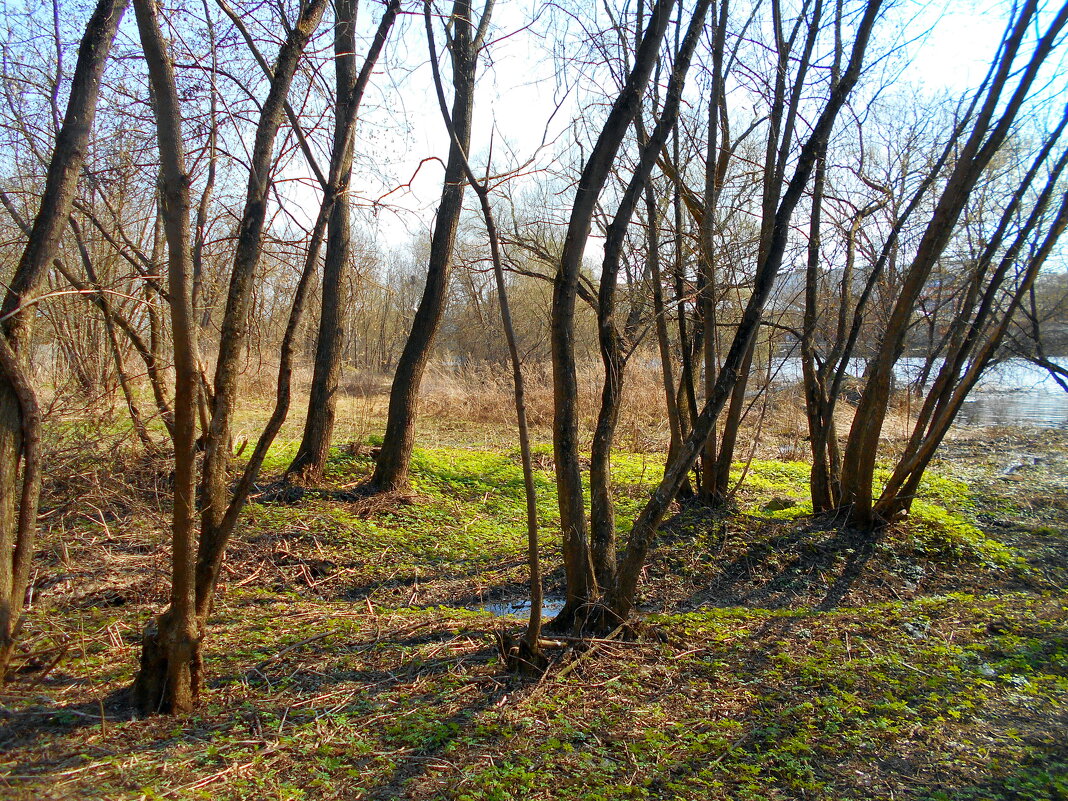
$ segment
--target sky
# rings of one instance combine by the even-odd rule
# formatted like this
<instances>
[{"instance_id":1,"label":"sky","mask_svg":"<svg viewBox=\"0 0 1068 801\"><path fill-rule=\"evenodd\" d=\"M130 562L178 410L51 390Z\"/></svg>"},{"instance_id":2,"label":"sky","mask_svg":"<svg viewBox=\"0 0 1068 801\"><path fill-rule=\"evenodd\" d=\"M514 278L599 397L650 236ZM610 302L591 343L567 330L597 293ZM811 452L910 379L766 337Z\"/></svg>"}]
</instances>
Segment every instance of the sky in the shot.
<instances>
[{"instance_id":1,"label":"sky","mask_svg":"<svg viewBox=\"0 0 1068 801\"><path fill-rule=\"evenodd\" d=\"M495 8L488 63L483 63L476 100L472 155L477 172L484 168L492 132L495 171L502 171L535 157L540 165L548 164L559 145L553 141L568 134L564 130L578 108L579 97L575 90L562 97L563 106L550 122L549 117L562 98L555 77L556 66L546 45L535 36L525 35L520 30L532 20L534 4L525 0L499 0ZM999 41L1004 23L1005 4L993 2L956 2L946 11L934 4L911 0L893 6L879 34L887 41L894 36L907 52L893 66L899 85L921 94L960 96L981 81ZM388 196L389 207L367 217L366 224L377 227L383 240L402 239L421 232L428 234L441 190L443 166L437 162L419 163L430 154L446 157L447 139L432 88L421 17L409 17L391 58L408 66L401 87L381 86L386 93L399 87L405 100L401 107L383 97L383 101L403 120L407 130L386 181L366 188L365 197L375 197L415 178L409 186ZM443 79L448 82L449 70L443 67ZM539 150L546 137L550 144Z\"/></svg>"},{"instance_id":2,"label":"sky","mask_svg":"<svg viewBox=\"0 0 1068 801\"><path fill-rule=\"evenodd\" d=\"M353 189L362 208L362 225L389 247L419 235L429 235L441 190L443 163L423 160L431 156L446 157L448 142L432 87L422 14L405 13L372 80L357 134L360 157ZM494 9L490 41L480 67L471 158L477 172L484 170L492 136L494 172L502 172L534 159L532 168L550 166L553 158L574 136L567 128L583 100L579 90L563 93L559 87L550 45L532 32L544 27L544 17L531 25L539 9L544 16L549 5L539 0L498 0ZM962 94L981 79L1000 38L1006 5L988 0L954 0L949 11L922 0L898 0L878 34L886 41L930 29L925 37L908 45L898 80L919 93ZM377 25L382 4L365 0L360 7L360 26L366 37ZM293 194L305 219L313 219L318 205L315 189L307 188ZM60 0L61 12L88 14L86 0ZM39 9L42 28L51 28L50 7ZM7 10L9 4L26 7L21 0L0 0L0 9ZM607 15L598 9L599 24L607 24ZM308 170L296 161L290 170ZM356 57L362 61L366 38ZM417 9L416 2L406 2L406 9ZM439 52L444 42L438 27ZM390 193L380 206L373 202ZM449 82L447 65L442 76Z\"/></svg>"},{"instance_id":3,"label":"sky","mask_svg":"<svg viewBox=\"0 0 1068 801\"><path fill-rule=\"evenodd\" d=\"M936 3L915 3L915 30L930 30L929 34L917 43L911 58L912 63L904 74L906 79L932 92L944 90L962 93L980 83L998 46L1005 24L1005 4L992 2L963 2L959 1L942 6ZM906 15L912 12L912 7L907 6L903 11Z\"/></svg>"},{"instance_id":4,"label":"sky","mask_svg":"<svg viewBox=\"0 0 1068 801\"><path fill-rule=\"evenodd\" d=\"M550 120L559 100L553 60L537 38L520 33L533 17L531 3L502 0L495 5L487 59L480 61L470 157L477 174L483 173L492 143L494 173L506 172L535 159L541 165L552 159L552 143L568 123L574 110L573 96L564 97L565 108ZM411 181L411 186L390 193L375 221L391 238L429 231L441 192L448 138L434 92L422 17L408 17L402 41L397 42L392 58L409 66L400 86L380 85L386 91L401 90L381 98L388 110L372 112L376 119L370 122L393 130L406 129L389 166L391 175L361 194L372 200ZM446 85L446 97L451 101L450 72L443 58L442 78ZM436 33L439 53L444 42L439 29ZM443 161L422 162L428 156L436 156Z\"/></svg>"}]
</instances>

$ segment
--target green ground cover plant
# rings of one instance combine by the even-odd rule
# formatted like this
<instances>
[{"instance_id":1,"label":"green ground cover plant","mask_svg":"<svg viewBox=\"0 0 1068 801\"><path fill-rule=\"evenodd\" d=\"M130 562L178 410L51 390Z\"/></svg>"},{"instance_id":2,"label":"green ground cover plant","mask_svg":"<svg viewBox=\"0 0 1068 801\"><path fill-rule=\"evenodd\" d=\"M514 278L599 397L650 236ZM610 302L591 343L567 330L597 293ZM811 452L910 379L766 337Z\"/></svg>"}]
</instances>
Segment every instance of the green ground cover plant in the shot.
<instances>
[{"instance_id":1,"label":"green ground cover plant","mask_svg":"<svg viewBox=\"0 0 1068 801\"><path fill-rule=\"evenodd\" d=\"M1018 513L1020 500L992 468L965 480L948 468L928 476L910 516L869 543L840 521L812 519L803 508L807 476L804 463L754 459L731 510L681 505L661 533L642 588L642 621L627 636L581 643L561 638L543 677L522 678L506 672L494 641L496 628L519 629L518 617L494 617L483 605L525 597L523 492L518 454L505 444L459 447L448 435L416 451L411 492L364 499L351 492L374 466L367 440L334 450L326 483L296 496L251 504L229 558L207 645L209 687L193 717L135 719L123 694L134 676L141 626L163 597L165 481L146 459L55 486L21 658L0 714L0 796L13 798L274 799L902 799L1061 799L1066 797L1068 693L1068 596L1052 565L1065 559L1065 518L1052 511L1040 525ZM548 595L562 590L550 448L540 444L535 454ZM663 468L656 456L622 453L612 465L623 530ZM99 515L64 506L62 491L92 501ZM1061 477L1033 474L1036 492ZM272 463L283 470L287 444L281 443ZM797 499L795 506L770 509L781 498Z\"/></svg>"}]
</instances>

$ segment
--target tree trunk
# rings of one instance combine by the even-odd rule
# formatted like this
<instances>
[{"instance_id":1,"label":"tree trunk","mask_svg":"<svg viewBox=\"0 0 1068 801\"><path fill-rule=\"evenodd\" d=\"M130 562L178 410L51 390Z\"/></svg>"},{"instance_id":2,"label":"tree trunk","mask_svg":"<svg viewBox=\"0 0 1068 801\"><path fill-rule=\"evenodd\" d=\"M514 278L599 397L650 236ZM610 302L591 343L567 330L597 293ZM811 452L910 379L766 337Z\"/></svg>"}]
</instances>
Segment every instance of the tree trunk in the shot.
<instances>
[{"instance_id":1,"label":"tree trunk","mask_svg":"<svg viewBox=\"0 0 1068 801\"><path fill-rule=\"evenodd\" d=\"M234 255L227 300L220 333L220 345L211 400L211 415L201 482L201 526L196 565L196 606L198 619L204 622L209 614L226 546L236 520L230 499L231 424L237 401L242 352L247 343L249 311L252 295L252 280L260 258L274 155L274 144L284 115L289 90L300 59L326 8L327 0L312 0L302 8L301 17L290 29L277 58L268 95L263 104L256 132L245 203Z\"/></svg>"},{"instance_id":2,"label":"tree trunk","mask_svg":"<svg viewBox=\"0 0 1068 801\"><path fill-rule=\"evenodd\" d=\"M143 630L139 666L132 688L133 704L143 715L164 714L187 714L195 708L203 676L202 639L196 629L182 628L176 619L174 608L170 607L151 621Z\"/></svg>"},{"instance_id":3,"label":"tree trunk","mask_svg":"<svg viewBox=\"0 0 1068 801\"><path fill-rule=\"evenodd\" d=\"M633 333L629 324L621 333L616 322L616 292L626 234L635 210L644 192L656 160L675 126L686 76L711 0L698 0L683 43L676 55L663 109L652 133L641 146L638 164L621 199L616 213L607 231L598 297L598 332L605 377L602 390L601 403L591 449L590 484L591 506L591 556L596 579L600 587L610 587L614 584L616 559L614 502L611 497L610 461L616 426L620 412L626 356L623 351ZM644 125L636 118L636 126L640 133L644 132Z\"/></svg>"},{"instance_id":4,"label":"tree trunk","mask_svg":"<svg viewBox=\"0 0 1068 801\"><path fill-rule=\"evenodd\" d=\"M582 172L575 196L559 267L554 280L550 333L552 358L554 415L553 426L554 458L562 534L567 589L565 606L553 621L554 628L567 630L596 594L597 589L588 542L579 454L577 397L578 393L577 369L574 351L574 317L582 257L591 228L594 210L624 137L640 108L642 97L669 22L674 0L657 0L624 88L616 99Z\"/></svg>"},{"instance_id":5,"label":"tree trunk","mask_svg":"<svg viewBox=\"0 0 1068 801\"><path fill-rule=\"evenodd\" d=\"M1068 121L1066 116L1046 144L1004 211L1001 222L975 265L961 330L952 337L939 375L926 397L908 444L873 511L877 519L890 520L899 513L908 511L925 470L967 396L995 355L1015 314L1068 223L1068 194L1062 194L1059 209L1043 235L1042 230L1045 211L1056 192L1057 184L1068 163L1068 151L1063 152L1052 169L1026 221L1020 227L1013 241L1001 256L999 266L992 274L974 315L976 288L1002 243L1010 222L1016 222L1019 206ZM1030 253L1006 304L1001 297L1003 285L1024 249L1030 245ZM1042 245L1033 244L1041 233Z\"/></svg>"},{"instance_id":6,"label":"tree trunk","mask_svg":"<svg viewBox=\"0 0 1068 801\"><path fill-rule=\"evenodd\" d=\"M663 295L663 278L660 264L659 241L659 218L654 188L650 184L645 187L645 195L647 219L647 242L649 269L652 282L652 299L655 329L661 366L660 372L662 381L670 431L670 442L668 452L669 461L682 445L682 435L667 317Z\"/></svg>"},{"instance_id":7,"label":"tree trunk","mask_svg":"<svg viewBox=\"0 0 1068 801\"><path fill-rule=\"evenodd\" d=\"M175 380L173 444L175 449L174 496L171 536L171 580L170 607L144 631L140 669L133 688L136 701L142 713L189 713L194 708L200 684L201 661L200 654L201 631L195 615L193 554L196 532L196 442L199 375L192 291L193 273L190 220L191 202L190 177L186 169L180 111L173 66L161 31L153 0L133 0L141 41L150 75L160 157L160 200L168 251L168 294L171 316Z\"/></svg>"},{"instance_id":8,"label":"tree trunk","mask_svg":"<svg viewBox=\"0 0 1068 801\"><path fill-rule=\"evenodd\" d=\"M815 343L819 296L819 266L821 254L821 222L826 152L818 154L814 176L809 231L808 254L806 270L805 303L801 343L801 356L806 410L812 459L810 478L810 493L814 514L829 512L835 505L831 484L828 447L828 438L834 434L833 417L828 414L827 392L824 377L817 368Z\"/></svg>"},{"instance_id":9,"label":"tree trunk","mask_svg":"<svg viewBox=\"0 0 1068 801\"><path fill-rule=\"evenodd\" d=\"M328 225L322 283L321 308L309 401L302 441L293 460L287 469L287 475L300 474L304 480L317 481L322 479L329 453L336 416L337 394L344 334L341 315L345 272L349 265L351 253L351 201L348 192L342 191L334 203ZM335 141L347 138L348 133L344 128L348 106L356 100L353 89L356 77L355 36L356 0L337 0L334 51L336 87L335 122ZM344 153L341 168L343 185L347 187L351 178L354 147L350 145Z\"/></svg>"},{"instance_id":10,"label":"tree trunk","mask_svg":"<svg viewBox=\"0 0 1068 801\"><path fill-rule=\"evenodd\" d=\"M705 486L707 501L715 506L726 504L730 480L729 474L733 461L741 421L745 407L746 393L757 339L754 335L738 370L738 378L732 390L723 423L715 460L711 486ZM711 390L705 389L710 394Z\"/></svg>"},{"instance_id":11,"label":"tree trunk","mask_svg":"<svg viewBox=\"0 0 1068 801\"><path fill-rule=\"evenodd\" d=\"M462 164L468 182L479 199L489 241L499 307L512 369L514 399L525 493L527 532L527 553L530 595L530 612L524 637L515 649L506 648L508 656L522 672L540 672L548 661L540 651L539 640L542 627L543 590L540 563L536 492L525 397L525 384L522 372L522 365L505 284L503 264L497 227L489 201L488 179L481 183L476 179L465 152L461 149ZM453 143L459 140L450 115L436 58L436 49L429 3L424 3L424 17L435 87L440 111Z\"/></svg>"},{"instance_id":12,"label":"tree trunk","mask_svg":"<svg viewBox=\"0 0 1068 801\"><path fill-rule=\"evenodd\" d=\"M409 469L414 440L416 405L422 379L444 311L454 246L460 218L465 184L463 158L469 148L472 124L476 69L482 41L473 29L471 0L454 0L451 18L454 22L450 47L454 95L451 114L455 135L451 142L443 189L432 238L425 286L392 383L383 443L370 484L378 490L389 491L407 486ZM489 19L493 3L487 3L478 31L483 31Z\"/></svg>"},{"instance_id":13,"label":"tree trunk","mask_svg":"<svg viewBox=\"0 0 1068 801\"><path fill-rule=\"evenodd\" d=\"M82 38L67 107L48 169L41 204L0 310L0 336L3 340L0 362L0 685L4 680L20 624L33 549L40 489L39 419L29 372L29 347L34 313L28 309L56 252L67 224L88 147L103 71L121 18L126 6L126 0L99 0Z\"/></svg>"},{"instance_id":14,"label":"tree trunk","mask_svg":"<svg viewBox=\"0 0 1068 801\"><path fill-rule=\"evenodd\" d=\"M787 86L794 45L804 19L803 12L796 20L790 34L786 36L780 7L773 5L775 39L778 62L768 122L769 128L763 168L760 235L757 258L757 265L765 262L775 221L787 162L792 145L806 75L811 63L811 56L820 27L823 7L822 0L816 0L806 32L796 74L788 95ZM729 475L745 405L745 398L757 341L754 335L740 365L723 423L711 485L704 488L708 501L715 505L724 503L729 493ZM705 215L713 213L710 207ZM706 387L706 395L712 391Z\"/></svg>"},{"instance_id":15,"label":"tree trunk","mask_svg":"<svg viewBox=\"0 0 1068 801\"><path fill-rule=\"evenodd\" d=\"M333 142L329 175L323 185L324 193L318 216L313 227L303 269L295 290L281 346L274 408L239 479L232 489L224 514L218 524L203 530L197 559L196 606L198 619L203 626L211 610L227 544L237 524L270 447L286 419L290 405L292 373L296 349L296 338L325 233L336 202L347 188L346 154L351 148L359 102L368 84L374 64L381 53L400 8L399 0L391 0L384 13L347 107L346 118L341 126L345 134ZM309 22L307 34L290 43L302 52L315 25Z\"/></svg>"},{"instance_id":16,"label":"tree trunk","mask_svg":"<svg viewBox=\"0 0 1068 801\"><path fill-rule=\"evenodd\" d=\"M190 180L184 165L180 112L172 65L161 33L153 0L135 0L139 28L152 83L161 161L162 210L169 257L169 281L176 381L174 440L176 456L174 517L172 529L172 579L170 607L144 632L141 670L135 683L135 694L144 712L188 713L195 705L200 684L200 649L225 548L247 493L227 504L230 454L230 421L236 404L238 361L247 333L247 318L252 276L259 259L275 141L288 91L298 62L325 9L326 0L314 0L305 7L281 49L257 128L246 203L236 249L212 398L212 417L205 435L207 453L201 487L201 529L194 562L196 523L196 410L201 378L197 357L196 330L192 301L193 263L190 245Z\"/></svg>"}]
</instances>

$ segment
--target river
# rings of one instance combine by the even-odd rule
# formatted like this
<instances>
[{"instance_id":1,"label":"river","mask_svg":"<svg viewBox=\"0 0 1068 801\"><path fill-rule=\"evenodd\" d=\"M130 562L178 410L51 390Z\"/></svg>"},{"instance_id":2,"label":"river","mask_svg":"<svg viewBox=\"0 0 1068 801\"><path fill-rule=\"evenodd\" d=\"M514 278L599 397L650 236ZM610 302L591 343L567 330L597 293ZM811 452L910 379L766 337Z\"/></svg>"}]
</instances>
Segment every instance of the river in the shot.
<instances>
[{"instance_id":1,"label":"river","mask_svg":"<svg viewBox=\"0 0 1068 801\"><path fill-rule=\"evenodd\" d=\"M1059 428L1068 427L1068 394L1050 376L1048 372L1022 359L1010 359L998 365L986 374L964 403L955 424L967 426L985 426L1016 425ZM775 381L786 383L801 380L801 360L796 357L787 357L777 365ZM923 360L916 358L902 358L895 367L896 377L901 383L915 377L923 365ZM863 375L864 360L855 360L850 366L853 375ZM1054 360L1058 365L1068 367L1068 359L1058 358Z\"/></svg>"}]
</instances>

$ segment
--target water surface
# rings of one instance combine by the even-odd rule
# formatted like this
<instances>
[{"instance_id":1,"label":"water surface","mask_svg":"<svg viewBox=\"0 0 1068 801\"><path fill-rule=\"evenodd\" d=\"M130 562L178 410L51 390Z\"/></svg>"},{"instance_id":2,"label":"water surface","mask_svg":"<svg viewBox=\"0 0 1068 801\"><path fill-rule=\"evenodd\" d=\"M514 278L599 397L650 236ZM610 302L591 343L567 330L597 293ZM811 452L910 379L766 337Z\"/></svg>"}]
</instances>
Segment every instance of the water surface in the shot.
<instances>
[{"instance_id":1,"label":"water surface","mask_svg":"<svg viewBox=\"0 0 1068 801\"><path fill-rule=\"evenodd\" d=\"M1009 359L988 370L965 401L955 421L957 425L974 426L1026 426L1051 428L1068 427L1068 395L1046 371L1023 359ZM772 364L773 382L785 384L802 381L801 359L797 357L786 357ZM899 385L916 379L923 367L925 360L918 358L902 358L895 366L895 377ZM851 375L862 376L866 363L861 359L853 359L848 367ZM938 361L931 371L930 381L934 380L942 361ZM1068 358L1053 359L1058 365L1068 367Z\"/></svg>"},{"instance_id":2,"label":"water surface","mask_svg":"<svg viewBox=\"0 0 1068 801\"><path fill-rule=\"evenodd\" d=\"M530 615L531 604L529 600L513 600L509 601L495 602L467 607L473 611L485 611L497 616L512 616L524 619L528 619ZM544 601L542 607L542 618L550 618L554 616L564 607L565 603L563 599L555 598L549 598Z\"/></svg>"}]
</instances>

